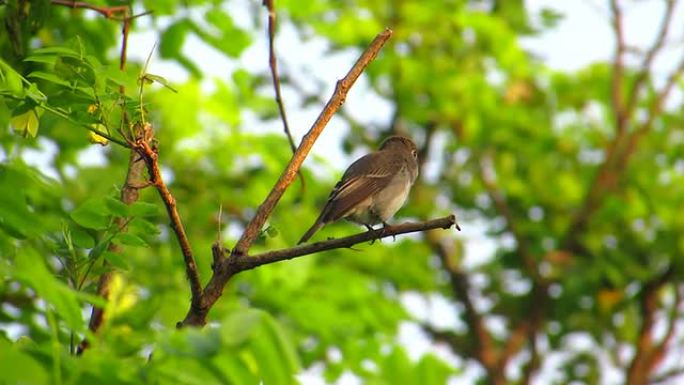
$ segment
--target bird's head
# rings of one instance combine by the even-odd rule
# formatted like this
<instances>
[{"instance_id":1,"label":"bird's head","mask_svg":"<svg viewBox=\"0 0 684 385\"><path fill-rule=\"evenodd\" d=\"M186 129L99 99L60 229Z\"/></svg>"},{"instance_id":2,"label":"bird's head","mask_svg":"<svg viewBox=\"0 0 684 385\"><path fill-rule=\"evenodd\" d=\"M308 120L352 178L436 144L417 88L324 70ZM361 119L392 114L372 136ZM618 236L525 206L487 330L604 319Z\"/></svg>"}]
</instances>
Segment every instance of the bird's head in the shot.
<instances>
[{"instance_id":1,"label":"bird's head","mask_svg":"<svg viewBox=\"0 0 684 385\"><path fill-rule=\"evenodd\" d=\"M389 136L381 145L379 150L400 150L410 152L412 156L417 157L417 148L414 142L410 139L406 137L402 136Z\"/></svg>"}]
</instances>

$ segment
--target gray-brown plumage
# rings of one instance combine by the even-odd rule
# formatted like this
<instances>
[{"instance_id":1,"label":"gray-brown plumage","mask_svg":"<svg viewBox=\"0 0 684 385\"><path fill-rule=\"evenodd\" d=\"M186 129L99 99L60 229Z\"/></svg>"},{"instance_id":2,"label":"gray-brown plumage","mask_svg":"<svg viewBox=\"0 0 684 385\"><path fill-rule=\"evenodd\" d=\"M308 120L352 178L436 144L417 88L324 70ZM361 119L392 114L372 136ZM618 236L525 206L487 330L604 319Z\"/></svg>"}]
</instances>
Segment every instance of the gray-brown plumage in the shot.
<instances>
[{"instance_id":1,"label":"gray-brown plumage","mask_svg":"<svg viewBox=\"0 0 684 385\"><path fill-rule=\"evenodd\" d=\"M353 163L346 171L331 193L326 204L318 218L308 231L300 239L299 244L307 241L317 231L325 225L343 218L364 225L370 229L372 225L379 223L387 226L387 221L402 207L417 176L418 172L417 152L415 144L408 138L400 136L393 136L388 138L383 142L378 151L365 155Z\"/></svg>"}]
</instances>

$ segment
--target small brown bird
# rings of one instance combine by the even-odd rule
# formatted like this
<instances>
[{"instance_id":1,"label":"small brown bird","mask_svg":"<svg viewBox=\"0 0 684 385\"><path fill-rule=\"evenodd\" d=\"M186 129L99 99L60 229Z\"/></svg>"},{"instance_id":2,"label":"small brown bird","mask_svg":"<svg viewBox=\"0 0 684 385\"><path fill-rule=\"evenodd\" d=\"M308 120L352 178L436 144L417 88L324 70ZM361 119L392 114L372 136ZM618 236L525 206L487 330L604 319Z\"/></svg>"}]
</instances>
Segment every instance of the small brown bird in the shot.
<instances>
[{"instance_id":1,"label":"small brown bird","mask_svg":"<svg viewBox=\"0 0 684 385\"><path fill-rule=\"evenodd\" d=\"M299 244L305 242L318 230L325 225L343 218L364 225L370 230L374 224L381 223L388 227L386 222L402 207L418 174L417 149L412 140L402 136L391 136L384 141L378 151L366 155L355 161L346 171L331 193L326 204L318 218L308 231L300 239Z\"/></svg>"}]
</instances>

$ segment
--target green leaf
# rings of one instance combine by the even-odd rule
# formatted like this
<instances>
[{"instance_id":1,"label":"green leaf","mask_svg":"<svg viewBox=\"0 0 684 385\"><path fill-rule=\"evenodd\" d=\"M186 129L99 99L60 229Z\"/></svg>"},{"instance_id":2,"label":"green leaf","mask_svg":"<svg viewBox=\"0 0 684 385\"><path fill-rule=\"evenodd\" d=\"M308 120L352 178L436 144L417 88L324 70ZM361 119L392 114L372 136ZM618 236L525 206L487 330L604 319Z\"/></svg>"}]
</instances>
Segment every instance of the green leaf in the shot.
<instances>
[{"instance_id":1,"label":"green leaf","mask_svg":"<svg viewBox=\"0 0 684 385\"><path fill-rule=\"evenodd\" d=\"M148 202L138 201L129 206L129 211L131 216L151 217L158 216L159 212L157 205Z\"/></svg>"},{"instance_id":2,"label":"green leaf","mask_svg":"<svg viewBox=\"0 0 684 385\"><path fill-rule=\"evenodd\" d=\"M269 316L264 316L261 328L253 337L250 345L257 357L259 357L259 371L265 385L278 384L296 384L295 375L299 369L299 363L294 348L285 336L283 331L277 323Z\"/></svg>"},{"instance_id":3,"label":"green leaf","mask_svg":"<svg viewBox=\"0 0 684 385\"><path fill-rule=\"evenodd\" d=\"M88 255L88 259L92 261L97 259L106 251L110 244L113 237L113 236L110 235L102 240L93 247L90 251Z\"/></svg>"},{"instance_id":4,"label":"green leaf","mask_svg":"<svg viewBox=\"0 0 684 385\"><path fill-rule=\"evenodd\" d=\"M39 124L39 118L38 113L35 109L31 109L21 114L11 118L10 123L14 131L19 134L25 137L34 137L37 135Z\"/></svg>"},{"instance_id":5,"label":"green leaf","mask_svg":"<svg viewBox=\"0 0 684 385\"><path fill-rule=\"evenodd\" d=\"M221 337L224 343L232 347L239 347L249 340L256 329L260 327L264 314L262 311L253 309L247 309L245 310L235 311L223 320L221 324Z\"/></svg>"},{"instance_id":6,"label":"green leaf","mask_svg":"<svg viewBox=\"0 0 684 385\"><path fill-rule=\"evenodd\" d=\"M129 232L136 234L147 236L156 235L160 233L160 229L156 224L145 219L141 217L135 217L128 225Z\"/></svg>"},{"instance_id":7,"label":"green leaf","mask_svg":"<svg viewBox=\"0 0 684 385\"><path fill-rule=\"evenodd\" d=\"M88 233L82 229L76 226L72 226L69 230L70 235L73 242L77 246L86 249L92 249L95 245L95 241L93 237Z\"/></svg>"},{"instance_id":8,"label":"green leaf","mask_svg":"<svg viewBox=\"0 0 684 385\"><path fill-rule=\"evenodd\" d=\"M68 47L64 46L54 46L50 47L37 48L33 50L33 55L42 55L59 56L63 56L75 58L80 59L82 55L78 52Z\"/></svg>"},{"instance_id":9,"label":"green leaf","mask_svg":"<svg viewBox=\"0 0 684 385\"><path fill-rule=\"evenodd\" d=\"M31 73L26 77L32 78L36 78L46 80L51 82L57 84L67 87L71 86L69 82L57 76L54 72L35 71Z\"/></svg>"},{"instance_id":10,"label":"green leaf","mask_svg":"<svg viewBox=\"0 0 684 385\"><path fill-rule=\"evenodd\" d=\"M90 199L74 210L70 216L75 222L84 227L99 230L106 229L110 223L110 212L102 199Z\"/></svg>"},{"instance_id":11,"label":"green leaf","mask_svg":"<svg viewBox=\"0 0 684 385\"><path fill-rule=\"evenodd\" d=\"M111 263L113 266L118 268L122 270L129 270L130 266L127 261L121 253L113 252L109 251L105 251L103 254L104 259Z\"/></svg>"},{"instance_id":12,"label":"green leaf","mask_svg":"<svg viewBox=\"0 0 684 385\"><path fill-rule=\"evenodd\" d=\"M129 206L124 203L119 199L111 197L105 197L105 204L110 213L117 216L122 217L128 217Z\"/></svg>"},{"instance_id":13,"label":"green leaf","mask_svg":"<svg viewBox=\"0 0 684 385\"><path fill-rule=\"evenodd\" d=\"M140 247L148 247L147 242L138 236L133 234L127 233L119 233L114 237L112 241L117 244Z\"/></svg>"},{"instance_id":14,"label":"green leaf","mask_svg":"<svg viewBox=\"0 0 684 385\"><path fill-rule=\"evenodd\" d=\"M12 344L4 338L0 338L0 372L3 378L2 382L8 384L33 384L37 385L44 384L50 384L48 373L41 363L30 355L24 352L18 347Z\"/></svg>"},{"instance_id":15,"label":"green leaf","mask_svg":"<svg viewBox=\"0 0 684 385\"><path fill-rule=\"evenodd\" d=\"M161 76L147 73L143 75L143 78L152 81L156 82L167 88L173 92L178 94L178 91L171 86L168 80Z\"/></svg>"},{"instance_id":16,"label":"green leaf","mask_svg":"<svg viewBox=\"0 0 684 385\"><path fill-rule=\"evenodd\" d=\"M84 329L84 324L81 313L81 307L74 291L65 284L56 278L46 267L42 261L40 256L29 253L19 253L16 258L15 271L15 275L17 279L33 289L38 295L49 303L54 306L55 310L59 317L63 319L70 328L79 331Z\"/></svg>"},{"instance_id":17,"label":"green leaf","mask_svg":"<svg viewBox=\"0 0 684 385\"><path fill-rule=\"evenodd\" d=\"M2 80L0 91L3 89L8 91L15 96L19 97L23 97L23 88L22 79L21 75L17 72L9 65L0 58L0 80Z\"/></svg>"}]
</instances>

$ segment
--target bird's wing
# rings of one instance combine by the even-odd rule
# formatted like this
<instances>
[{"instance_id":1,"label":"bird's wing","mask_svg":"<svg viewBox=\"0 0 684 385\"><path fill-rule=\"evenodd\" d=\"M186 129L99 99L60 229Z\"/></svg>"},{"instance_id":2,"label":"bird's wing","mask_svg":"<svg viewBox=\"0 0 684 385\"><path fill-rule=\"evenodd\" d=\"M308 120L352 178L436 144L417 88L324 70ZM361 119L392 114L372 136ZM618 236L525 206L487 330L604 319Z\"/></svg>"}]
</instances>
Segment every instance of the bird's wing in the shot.
<instances>
[{"instance_id":1,"label":"bird's wing","mask_svg":"<svg viewBox=\"0 0 684 385\"><path fill-rule=\"evenodd\" d=\"M370 196L381 190L389 184L396 173L398 168L393 157L378 152L374 152L364 156L352 164L347 170L332 192L326 205L323 211L323 221L327 223L342 218L357 205Z\"/></svg>"}]
</instances>

